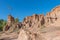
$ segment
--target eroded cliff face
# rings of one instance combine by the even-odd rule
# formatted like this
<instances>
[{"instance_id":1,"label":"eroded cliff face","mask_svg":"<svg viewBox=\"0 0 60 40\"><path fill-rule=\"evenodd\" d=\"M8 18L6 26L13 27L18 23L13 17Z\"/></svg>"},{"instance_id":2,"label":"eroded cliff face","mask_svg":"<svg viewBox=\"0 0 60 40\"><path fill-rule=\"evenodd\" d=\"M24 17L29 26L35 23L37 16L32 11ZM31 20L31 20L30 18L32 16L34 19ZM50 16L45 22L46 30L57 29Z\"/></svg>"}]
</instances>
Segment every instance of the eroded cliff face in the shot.
<instances>
[{"instance_id":1,"label":"eroded cliff face","mask_svg":"<svg viewBox=\"0 0 60 40\"><path fill-rule=\"evenodd\" d=\"M45 20L46 23L46 27L48 25L51 25L60 26L60 20L59 22L60 18L60 6L58 6L51 11L52 12L47 13L46 17L45 15L46 20L45 18L46 22Z\"/></svg>"},{"instance_id":2,"label":"eroded cliff face","mask_svg":"<svg viewBox=\"0 0 60 40\"><path fill-rule=\"evenodd\" d=\"M34 14L34 15L26 17L23 22L23 27L28 30L33 32L37 32L41 27L42 26L46 23L45 22L44 15L40 15Z\"/></svg>"},{"instance_id":3,"label":"eroded cliff face","mask_svg":"<svg viewBox=\"0 0 60 40\"><path fill-rule=\"evenodd\" d=\"M14 17L10 15L8 17L7 21L7 25L5 25L9 27L6 28L6 30L9 29L9 28L11 25L15 27L18 26L20 26L26 29L34 32L35 31L33 30L38 31L38 29L51 26L60 26L60 20L59 22L60 18L60 6L57 6L57 7L52 10L52 11L48 13L44 16L43 14L37 14L39 15L35 14L31 15L33 16L28 16L25 18L24 19L22 23L15 23Z\"/></svg>"},{"instance_id":4,"label":"eroded cliff face","mask_svg":"<svg viewBox=\"0 0 60 40\"><path fill-rule=\"evenodd\" d=\"M35 14L31 16L25 18L23 22L24 29L22 29L22 31L20 29L20 34L18 38L18 40L21 40L21 36L22 38L22 40L24 40L24 39L29 40L60 40L60 6L58 6L55 8L50 12L45 15L47 16L41 15L37 15ZM21 33L24 33L25 36L23 36L23 34ZM23 39L23 38L24 37L26 36L26 38ZM44 28L40 28L43 27L44 26ZM31 37L31 35L32 35L32 36Z\"/></svg>"},{"instance_id":5,"label":"eroded cliff face","mask_svg":"<svg viewBox=\"0 0 60 40\"><path fill-rule=\"evenodd\" d=\"M52 10L52 11L47 13L45 16L42 13L41 15L37 15L37 14L35 14L31 16L28 16L28 17L24 18L24 21L22 23L18 23L20 25L21 28L20 28L20 33L17 34L17 33L15 34L15 32L11 34L15 34L15 35L12 35L12 36L8 36L8 37L6 37L6 40L9 37L9 39L11 39L12 40L12 38L14 38L15 40L60 40L60 6L58 6ZM9 26L12 28L15 28L14 30L16 30L16 27L18 27L19 28L19 26L17 24L14 23L14 21L13 21L14 19L12 20L10 19L10 17L8 18L7 25L8 25L7 27ZM10 26L12 22L13 23L12 25L14 26ZM18 35L19 34L19 36L17 37L15 35ZM5 38L5 37L2 37L2 39ZM6 29L9 29L5 27ZM5 34L5 36L8 34ZM9 35L11 35L10 33ZM14 37L12 37L12 36L14 36ZM12 38L10 38L10 37L12 37ZM15 37L17 38L15 39ZM0 39L1 39L1 36ZM7 31L5 30L5 31ZM14 24L14 25L13 25ZM4 34L3 34L4 35Z\"/></svg>"},{"instance_id":6,"label":"eroded cliff face","mask_svg":"<svg viewBox=\"0 0 60 40\"><path fill-rule=\"evenodd\" d=\"M14 32L20 29L22 25L22 23L20 22L15 22L15 18L13 16L9 15L8 16L7 22L6 26L3 27L3 32L10 33L10 32Z\"/></svg>"},{"instance_id":7,"label":"eroded cliff face","mask_svg":"<svg viewBox=\"0 0 60 40\"><path fill-rule=\"evenodd\" d=\"M36 26L37 27L41 27L43 25L47 27L49 25L55 25L55 23L58 27L60 22L59 19L60 21L60 6L57 6L57 7L51 10L51 12L48 12L45 16L42 14L39 15L35 14L31 16L26 17L23 22L24 26L28 27L32 27Z\"/></svg>"}]
</instances>

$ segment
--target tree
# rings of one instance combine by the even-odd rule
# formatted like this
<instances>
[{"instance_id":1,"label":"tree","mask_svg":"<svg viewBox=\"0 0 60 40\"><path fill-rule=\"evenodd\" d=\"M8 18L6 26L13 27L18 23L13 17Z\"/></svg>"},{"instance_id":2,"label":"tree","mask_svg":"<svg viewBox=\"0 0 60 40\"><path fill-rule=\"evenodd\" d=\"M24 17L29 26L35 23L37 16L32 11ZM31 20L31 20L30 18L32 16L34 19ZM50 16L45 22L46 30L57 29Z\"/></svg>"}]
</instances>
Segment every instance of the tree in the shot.
<instances>
[{"instance_id":1,"label":"tree","mask_svg":"<svg viewBox=\"0 0 60 40\"><path fill-rule=\"evenodd\" d=\"M3 26L5 26L7 22L5 19L3 22Z\"/></svg>"},{"instance_id":2,"label":"tree","mask_svg":"<svg viewBox=\"0 0 60 40\"><path fill-rule=\"evenodd\" d=\"M0 19L0 31L2 31L4 26L6 25L6 20Z\"/></svg>"},{"instance_id":3,"label":"tree","mask_svg":"<svg viewBox=\"0 0 60 40\"><path fill-rule=\"evenodd\" d=\"M18 23L19 21L18 17L17 19L16 17L15 22Z\"/></svg>"}]
</instances>

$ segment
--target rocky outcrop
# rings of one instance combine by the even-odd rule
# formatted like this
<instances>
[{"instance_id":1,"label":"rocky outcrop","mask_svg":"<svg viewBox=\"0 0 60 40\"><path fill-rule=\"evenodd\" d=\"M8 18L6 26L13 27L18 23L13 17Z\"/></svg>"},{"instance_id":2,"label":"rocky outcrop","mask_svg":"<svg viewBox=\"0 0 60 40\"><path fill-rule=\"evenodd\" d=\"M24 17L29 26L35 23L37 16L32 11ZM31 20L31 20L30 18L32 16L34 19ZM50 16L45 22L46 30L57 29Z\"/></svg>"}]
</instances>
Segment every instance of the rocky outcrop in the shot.
<instances>
[{"instance_id":1,"label":"rocky outcrop","mask_svg":"<svg viewBox=\"0 0 60 40\"><path fill-rule=\"evenodd\" d=\"M17 40L42 40L42 38L40 34L36 33L32 33L23 29L22 30L21 28L20 33Z\"/></svg>"},{"instance_id":2,"label":"rocky outcrop","mask_svg":"<svg viewBox=\"0 0 60 40\"><path fill-rule=\"evenodd\" d=\"M14 17L13 17L10 15L8 15L7 23L6 26L3 27L3 32L4 32L8 33L17 31L21 28L22 24L21 22L17 22L16 24Z\"/></svg>"},{"instance_id":3,"label":"rocky outcrop","mask_svg":"<svg viewBox=\"0 0 60 40\"><path fill-rule=\"evenodd\" d=\"M46 16L42 15L38 15L34 14L33 16L29 16L24 19L23 23L24 29L20 30L20 34L19 35L18 40L25 40L25 39L28 40L60 40L60 20L59 22L60 18L60 6L59 6L55 8L50 12L49 13L48 12ZM44 28L40 28L44 26L45 26ZM26 37L27 38L25 38L25 37ZM23 38L24 38L24 39L23 39Z\"/></svg>"},{"instance_id":4,"label":"rocky outcrop","mask_svg":"<svg viewBox=\"0 0 60 40\"><path fill-rule=\"evenodd\" d=\"M60 24L59 25L60 21L59 22L60 18L60 6L56 6L58 7L54 8L51 12L47 13L46 17L45 15L45 21L46 19L45 23L48 25L55 25L59 26Z\"/></svg>"},{"instance_id":5,"label":"rocky outcrop","mask_svg":"<svg viewBox=\"0 0 60 40\"><path fill-rule=\"evenodd\" d=\"M9 15L8 14L7 25L10 26L13 24L14 24L15 21L13 16Z\"/></svg>"},{"instance_id":6,"label":"rocky outcrop","mask_svg":"<svg viewBox=\"0 0 60 40\"><path fill-rule=\"evenodd\" d=\"M41 27L42 26L45 24L44 15L39 15L35 14L32 16L26 17L23 22L23 27L28 30L32 32L37 32Z\"/></svg>"},{"instance_id":7,"label":"rocky outcrop","mask_svg":"<svg viewBox=\"0 0 60 40\"><path fill-rule=\"evenodd\" d=\"M43 24L46 28L47 27L50 25L55 25L56 24L58 26L60 22L59 19L60 21L60 6L56 6L58 7L55 7L52 11L47 13L46 16L42 15L39 15L35 14L31 16L26 17L23 22L24 26L30 28L28 27L32 27L36 26L37 27L41 27Z\"/></svg>"},{"instance_id":8,"label":"rocky outcrop","mask_svg":"<svg viewBox=\"0 0 60 40\"><path fill-rule=\"evenodd\" d=\"M4 29L7 33L6 29L7 31L8 29L8 32L13 32L17 30L18 31L17 29L21 28L20 29L20 33L18 32L19 35L17 39L15 40L60 40L60 6L59 6L55 8L50 12L45 15L47 16L41 15L43 14L39 15L35 14L31 16L29 16L23 19L25 20L21 23L15 23L14 18L12 16L8 16L8 19L7 24ZM2 38L6 38L5 37L2 37ZM10 36L9 39L11 39ZM11 25L12 25L12 26L11 27ZM13 31L11 31L11 30L12 30ZM15 37L15 36L14 35L14 37ZM8 38L8 37L7 36L7 38ZM8 39L6 39L6 40L7 40ZM1 38L1 37L0 37L0 38Z\"/></svg>"}]
</instances>

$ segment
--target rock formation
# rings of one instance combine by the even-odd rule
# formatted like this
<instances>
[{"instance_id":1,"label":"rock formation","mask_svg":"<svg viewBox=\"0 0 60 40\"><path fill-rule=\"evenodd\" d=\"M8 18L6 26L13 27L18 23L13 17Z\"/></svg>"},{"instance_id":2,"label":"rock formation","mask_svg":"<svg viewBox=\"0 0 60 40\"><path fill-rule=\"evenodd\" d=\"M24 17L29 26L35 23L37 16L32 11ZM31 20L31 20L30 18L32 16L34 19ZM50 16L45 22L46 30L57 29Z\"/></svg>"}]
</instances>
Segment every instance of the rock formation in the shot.
<instances>
[{"instance_id":1,"label":"rock formation","mask_svg":"<svg viewBox=\"0 0 60 40\"><path fill-rule=\"evenodd\" d=\"M24 29L20 30L20 34L19 35L18 40L22 40L27 39L25 40L60 40L60 20L59 22L60 18L60 6L59 6L55 8L50 12L46 14L48 15L45 15L47 16L34 14L33 16L29 16L24 19L23 23ZM43 27L44 26L44 28L40 28ZM25 39L23 39L23 36L24 38ZM24 35L25 35L26 36L24 36ZM27 38L25 38L25 37L26 37ZM37 38L38 39L36 39L36 38Z\"/></svg>"},{"instance_id":2,"label":"rock formation","mask_svg":"<svg viewBox=\"0 0 60 40\"><path fill-rule=\"evenodd\" d=\"M42 26L45 24L44 15L39 15L35 14L32 16L26 17L23 22L23 27L28 30L33 32L37 32L41 27Z\"/></svg>"},{"instance_id":3,"label":"rock formation","mask_svg":"<svg viewBox=\"0 0 60 40\"><path fill-rule=\"evenodd\" d=\"M17 40L42 40L42 38L40 34L36 33L32 33L23 29L22 30L21 28L20 33Z\"/></svg>"},{"instance_id":4,"label":"rock formation","mask_svg":"<svg viewBox=\"0 0 60 40\"><path fill-rule=\"evenodd\" d=\"M46 19L45 23L49 25L51 25L60 26L59 22L60 23L59 19L60 21L60 6L58 6L51 11L52 12L47 13L46 17L45 15L45 21Z\"/></svg>"},{"instance_id":5,"label":"rock formation","mask_svg":"<svg viewBox=\"0 0 60 40\"><path fill-rule=\"evenodd\" d=\"M5 31L9 33L10 32L16 31L20 29L22 25L22 23L21 22L15 23L15 21L14 17L13 17L10 15L8 15L7 23L5 27L4 25L3 31L5 32Z\"/></svg>"},{"instance_id":6,"label":"rock formation","mask_svg":"<svg viewBox=\"0 0 60 40\"><path fill-rule=\"evenodd\" d=\"M15 20L13 19L15 18L10 15L8 15L7 24L9 26L11 26L14 22Z\"/></svg>"},{"instance_id":7,"label":"rock formation","mask_svg":"<svg viewBox=\"0 0 60 40\"><path fill-rule=\"evenodd\" d=\"M6 32L10 30L13 30L12 32L16 31L16 30L18 31L17 29L19 29L20 31L18 38L16 40L60 40L60 6L58 6L52 10L51 12L48 12L45 17L42 13L41 15L37 15L37 14L35 14L31 16L28 16L28 17L24 18L24 21L22 23L19 22L19 23L15 23L14 18L12 16L8 16L8 21L7 21L7 25L5 26L4 31L6 31ZM10 39L10 36L9 36ZM8 30L6 31L6 30ZM0 38L1 38L1 37ZM3 37L2 38L3 38Z\"/></svg>"}]
</instances>

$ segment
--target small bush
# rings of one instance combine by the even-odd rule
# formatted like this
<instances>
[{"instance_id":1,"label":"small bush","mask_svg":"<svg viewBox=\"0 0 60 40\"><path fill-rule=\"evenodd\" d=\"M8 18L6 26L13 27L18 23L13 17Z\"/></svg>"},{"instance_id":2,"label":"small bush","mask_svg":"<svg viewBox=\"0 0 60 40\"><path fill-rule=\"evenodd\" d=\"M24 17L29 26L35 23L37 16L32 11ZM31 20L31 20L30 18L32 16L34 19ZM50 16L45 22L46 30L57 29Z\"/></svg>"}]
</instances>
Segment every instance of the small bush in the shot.
<instances>
[{"instance_id":1,"label":"small bush","mask_svg":"<svg viewBox=\"0 0 60 40\"><path fill-rule=\"evenodd\" d=\"M2 31L4 26L6 25L6 20L0 19L0 31Z\"/></svg>"}]
</instances>

